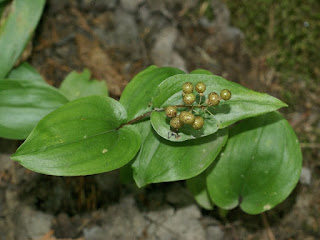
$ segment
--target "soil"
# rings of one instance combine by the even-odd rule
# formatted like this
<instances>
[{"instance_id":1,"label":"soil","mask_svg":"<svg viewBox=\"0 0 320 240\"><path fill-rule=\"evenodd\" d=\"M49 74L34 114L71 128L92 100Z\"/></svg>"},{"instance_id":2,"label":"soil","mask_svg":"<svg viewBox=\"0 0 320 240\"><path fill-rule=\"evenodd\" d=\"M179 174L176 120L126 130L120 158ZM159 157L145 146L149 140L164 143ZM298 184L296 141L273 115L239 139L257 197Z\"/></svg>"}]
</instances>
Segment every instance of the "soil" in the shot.
<instances>
[{"instance_id":1,"label":"soil","mask_svg":"<svg viewBox=\"0 0 320 240\"><path fill-rule=\"evenodd\" d=\"M0 139L0 240L40 239L44 240L65 239L140 239L287 239L320 239L320 103L319 99L320 89L314 82L307 83L300 79L289 79L280 82L276 71L267 67L265 56L252 57L244 46L244 34L238 29L230 25L230 13L226 5L220 0L207 1L177 0L154 1L148 0L93 0L59 1L49 0L47 4L41 21L33 39L33 48L28 60L42 75L50 85L59 86L64 77L71 71L89 68L96 79L104 79L107 83L112 97L118 99L123 89L133 76L151 64L177 67L186 71L203 68L255 90L268 93L290 104L290 107L282 111L295 130L301 142L304 157L302 174L299 184L291 195L280 205L264 214L252 216L244 213L237 209L231 211L226 215L220 210L206 211L198 207L183 182L155 184L142 189L136 188L134 184L120 184L118 171L86 177L55 177L38 174L25 169L9 159L11 155L22 142Z\"/></svg>"}]
</instances>

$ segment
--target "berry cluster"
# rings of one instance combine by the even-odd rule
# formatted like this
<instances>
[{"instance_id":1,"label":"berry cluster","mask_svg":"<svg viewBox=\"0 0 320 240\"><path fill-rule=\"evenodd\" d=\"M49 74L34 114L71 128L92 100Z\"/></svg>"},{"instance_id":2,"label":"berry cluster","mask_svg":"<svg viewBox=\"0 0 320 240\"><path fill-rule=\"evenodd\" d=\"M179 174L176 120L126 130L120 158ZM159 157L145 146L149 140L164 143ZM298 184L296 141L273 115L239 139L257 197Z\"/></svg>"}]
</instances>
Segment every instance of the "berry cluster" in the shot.
<instances>
[{"instance_id":1,"label":"berry cluster","mask_svg":"<svg viewBox=\"0 0 320 240\"><path fill-rule=\"evenodd\" d=\"M220 92L220 96L214 92L209 93L207 98L205 102L206 105L201 104L201 100L206 90L206 86L203 82L199 82L195 85L195 89L198 94L199 92L200 99L198 105L194 106L193 104L196 100L196 96L193 92L194 88L193 84L189 82L185 82L182 87L183 93L183 101L186 105L169 106L165 108L165 112L167 117L171 118L170 125L173 130L177 131L184 125L191 125L194 129L198 130L202 128L204 124L204 119L200 116L196 116L193 114L194 108L198 107L202 110L209 112L211 114L207 109L207 107L219 105L220 100L229 100L231 97L231 92L227 89L225 89ZM189 111L183 111L179 113L177 109L180 107L189 108Z\"/></svg>"}]
</instances>

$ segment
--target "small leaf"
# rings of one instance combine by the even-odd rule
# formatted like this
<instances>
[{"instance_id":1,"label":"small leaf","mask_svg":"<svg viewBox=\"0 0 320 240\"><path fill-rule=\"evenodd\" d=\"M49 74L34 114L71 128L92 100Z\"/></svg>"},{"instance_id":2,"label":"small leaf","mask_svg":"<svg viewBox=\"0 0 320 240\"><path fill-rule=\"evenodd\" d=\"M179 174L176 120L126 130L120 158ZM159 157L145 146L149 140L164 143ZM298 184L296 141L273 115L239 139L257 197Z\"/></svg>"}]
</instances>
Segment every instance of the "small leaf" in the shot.
<instances>
[{"instance_id":1,"label":"small leaf","mask_svg":"<svg viewBox=\"0 0 320 240\"><path fill-rule=\"evenodd\" d=\"M60 88L60 92L66 96L70 101L74 100L78 98L94 95L108 96L108 89L105 81L91 80L90 79L91 75L90 70L86 69L81 73L79 73L75 71L71 72L64 80L61 84Z\"/></svg>"},{"instance_id":2,"label":"small leaf","mask_svg":"<svg viewBox=\"0 0 320 240\"><path fill-rule=\"evenodd\" d=\"M204 94L207 95L211 92L215 92L219 94L222 89L229 89L233 95L229 101L221 101L218 106L208 108L211 114L207 114L198 109L205 118L205 124L202 131L195 130L188 126L180 131L179 132L180 137L176 138L170 138L169 141L184 141L209 135L215 132L219 129L224 128L240 120L269 112L288 105L281 101L267 94L256 92L248 89L238 84L226 80L220 77L214 75L198 74L181 74L171 77L162 82L158 87L152 102L153 107L160 108L166 107L170 105L182 105L182 84L189 81L195 85L198 82L202 82L206 84L206 90ZM159 135L168 140L168 132L170 132L169 120L165 116L164 112L153 112L151 116L151 121L154 128Z\"/></svg>"},{"instance_id":3,"label":"small leaf","mask_svg":"<svg viewBox=\"0 0 320 240\"><path fill-rule=\"evenodd\" d=\"M27 81L19 80L0 80L0 137L12 139L25 139L40 120L44 116L68 102L69 101L54 88L48 85L32 83L28 80Z\"/></svg>"},{"instance_id":4,"label":"small leaf","mask_svg":"<svg viewBox=\"0 0 320 240\"><path fill-rule=\"evenodd\" d=\"M187 188L190 190L198 204L203 208L207 210L212 210L214 206L214 205L211 200L206 186L206 176L205 172L204 172L199 175L193 178L189 179L186 180Z\"/></svg>"},{"instance_id":5,"label":"small leaf","mask_svg":"<svg viewBox=\"0 0 320 240\"><path fill-rule=\"evenodd\" d=\"M33 171L51 175L64 176L69 176L88 175L110 171L121 167L130 161L135 155L140 147L141 141L139 132L132 126L125 126L119 129L118 128L127 121L126 111L119 102L107 97L97 96L88 96L90 97L81 98L67 104L48 115L42 119L27 139L11 158L18 161L25 167Z\"/></svg>"},{"instance_id":6,"label":"small leaf","mask_svg":"<svg viewBox=\"0 0 320 240\"><path fill-rule=\"evenodd\" d=\"M10 8L11 11L8 17L4 21L0 27L0 47L1 51L0 58L0 78L4 78L6 76L22 53L29 40L30 40L40 18L45 4L45 0L14 0Z\"/></svg>"},{"instance_id":7,"label":"small leaf","mask_svg":"<svg viewBox=\"0 0 320 240\"><path fill-rule=\"evenodd\" d=\"M151 66L146 69L135 76L125 88L120 99L120 103L126 108L128 115L128 119L132 119L147 112L153 110L150 104L153 96L158 86L161 82L167 78L177 74L185 73L177 68L165 67L159 68L155 66Z\"/></svg>"},{"instance_id":8,"label":"small leaf","mask_svg":"<svg viewBox=\"0 0 320 240\"><path fill-rule=\"evenodd\" d=\"M6 79L16 80L21 79L25 80L23 81L29 80L30 82L37 83L42 83L46 84L45 80L42 77L29 63L25 62L13 69L8 75Z\"/></svg>"},{"instance_id":9,"label":"small leaf","mask_svg":"<svg viewBox=\"0 0 320 240\"><path fill-rule=\"evenodd\" d=\"M134 178L138 186L141 187L151 183L174 181L182 180L194 177L204 171L214 160L227 140L227 130L222 130L213 135L203 138L186 142L174 143L166 140L157 135L150 125L149 121L144 121L136 125L140 132L142 133L144 141L139 153L134 161L132 166L134 170Z\"/></svg>"},{"instance_id":10,"label":"small leaf","mask_svg":"<svg viewBox=\"0 0 320 240\"><path fill-rule=\"evenodd\" d=\"M270 209L284 200L290 193L298 182L300 174L302 162L302 156L299 143L293 130L287 121L278 112L273 112L243 121L231 129L229 140L224 150L217 161L215 166L208 170L207 183L207 187L211 198L214 203L220 207L226 209L231 209L235 207L239 204L242 210L250 214L257 214Z\"/></svg>"}]
</instances>

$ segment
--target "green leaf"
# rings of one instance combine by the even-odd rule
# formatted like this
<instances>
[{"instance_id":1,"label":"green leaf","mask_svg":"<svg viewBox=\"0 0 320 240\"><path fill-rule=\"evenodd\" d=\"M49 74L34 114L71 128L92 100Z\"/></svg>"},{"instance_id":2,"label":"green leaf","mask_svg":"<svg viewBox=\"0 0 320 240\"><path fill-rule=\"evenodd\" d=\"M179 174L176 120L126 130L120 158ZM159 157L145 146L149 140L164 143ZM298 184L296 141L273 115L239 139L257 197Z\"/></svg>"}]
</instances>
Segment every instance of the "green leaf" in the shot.
<instances>
[{"instance_id":1,"label":"green leaf","mask_svg":"<svg viewBox=\"0 0 320 240\"><path fill-rule=\"evenodd\" d=\"M210 71L203 69L195 69L197 70L193 70L193 71L189 73L192 74L202 74L209 75L213 75Z\"/></svg>"},{"instance_id":2,"label":"green leaf","mask_svg":"<svg viewBox=\"0 0 320 240\"><path fill-rule=\"evenodd\" d=\"M149 121L145 121L137 124L137 127L143 135L144 140L143 145L132 166L134 170L134 178L138 186L141 187L151 183L165 182L172 181L182 180L194 177L204 171L214 160L227 140L227 130L222 130L207 137L186 142L176 143L163 139L155 133L151 126Z\"/></svg>"},{"instance_id":3,"label":"green leaf","mask_svg":"<svg viewBox=\"0 0 320 240\"><path fill-rule=\"evenodd\" d=\"M199 175L193 178L189 179L186 180L187 188L190 190L198 204L203 208L207 210L212 210L214 206L214 205L211 200L206 186L206 176L205 172L204 172Z\"/></svg>"},{"instance_id":4,"label":"green leaf","mask_svg":"<svg viewBox=\"0 0 320 240\"><path fill-rule=\"evenodd\" d=\"M69 101L54 88L48 85L31 83L30 81L16 80L0 80L0 137L12 139L25 139L40 120L44 116L68 102Z\"/></svg>"},{"instance_id":5,"label":"green leaf","mask_svg":"<svg viewBox=\"0 0 320 240\"><path fill-rule=\"evenodd\" d=\"M205 124L201 131L192 129L189 125L179 130L179 138L170 138L169 141L184 141L209 135L238 121L247 118L270 112L287 105L281 101L267 94L253 91L246 88L240 85L226 80L219 76L202 74L181 74L171 77L162 82L158 87L152 102L153 107L158 108L162 108L171 105L182 105L182 85L186 82L192 82L194 85L198 82L204 82L207 87L205 94L206 96L211 92L216 92L219 94L222 89L229 89L233 95L229 101L221 101L218 106L207 108L212 114L207 114L198 109L203 117L205 117ZM153 112L151 116L151 121L154 128L159 135L166 139L170 136L170 132L169 119L166 117L164 112Z\"/></svg>"},{"instance_id":6,"label":"green leaf","mask_svg":"<svg viewBox=\"0 0 320 240\"><path fill-rule=\"evenodd\" d=\"M105 81L91 80L90 79L91 75L90 70L86 69L81 73L79 73L75 71L71 72L64 80L61 84L60 89L61 93L65 95L70 101L74 100L78 98L94 95L108 96L108 89Z\"/></svg>"},{"instance_id":7,"label":"green leaf","mask_svg":"<svg viewBox=\"0 0 320 240\"><path fill-rule=\"evenodd\" d=\"M273 112L243 121L231 129L229 141L220 157L216 162L217 164L208 171L207 182L207 187L211 198L214 203L220 207L226 209L231 209L239 205L242 210L250 214L257 214L270 209L284 200L294 188L299 179L302 162L302 156L299 143L293 130L287 121L278 112Z\"/></svg>"},{"instance_id":8,"label":"green leaf","mask_svg":"<svg viewBox=\"0 0 320 240\"><path fill-rule=\"evenodd\" d=\"M33 171L51 175L64 176L88 175L110 171L121 167L130 161L135 155L140 147L141 141L139 132L132 126L119 127L127 121L127 117L126 112L119 102L107 97L97 96L91 96L75 100L54 111L42 119L27 139L11 158L18 161L25 167Z\"/></svg>"},{"instance_id":9,"label":"green leaf","mask_svg":"<svg viewBox=\"0 0 320 240\"><path fill-rule=\"evenodd\" d=\"M16 80L18 79L29 80L30 82L41 83L46 83L44 79L42 77L29 63L25 62L24 62L16 68L13 69L8 75L6 79Z\"/></svg>"},{"instance_id":10,"label":"green leaf","mask_svg":"<svg viewBox=\"0 0 320 240\"><path fill-rule=\"evenodd\" d=\"M29 40L30 40L35 29L37 25L41 15L45 4L45 0L13 0L11 7L11 11L8 17L4 21L0 27L0 47L1 51L0 58L0 78L4 78L8 73L22 53Z\"/></svg>"},{"instance_id":11,"label":"green leaf","mask_svg":"<svg viewBox=\"0 0 320 240\"><path fill-rule=\"evenodd\" d=\"M140 115L152 110L150 103L153 96L158 86L161 82L167 78L177 74L185 73L177 68L165 67L159 68L155 66L151 66L146 69L135 76L125 88L120 99L120 103L126 108L128 115L128 119L132 119Z\"/></svg>"}]
</instances>

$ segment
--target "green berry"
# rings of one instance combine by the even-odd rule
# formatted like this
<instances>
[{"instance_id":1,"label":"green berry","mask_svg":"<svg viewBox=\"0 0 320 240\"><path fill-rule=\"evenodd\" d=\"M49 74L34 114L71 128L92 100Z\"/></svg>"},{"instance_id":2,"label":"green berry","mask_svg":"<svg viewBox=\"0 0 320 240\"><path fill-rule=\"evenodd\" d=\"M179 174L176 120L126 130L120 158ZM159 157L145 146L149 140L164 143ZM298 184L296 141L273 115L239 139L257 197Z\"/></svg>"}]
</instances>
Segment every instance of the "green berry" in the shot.
<instances>
[{"instance_id":1,"label":"green berry","mask_svg":"<svg viewBox=\"0 0 320 240\"><path fill-rule=\"evenodd\" d=\"M196 116L194 122L192 126L194 129L198 130L202 128L204 124L204 119L202 117L198 116Z\"/></svg>"},{"instance_id":2,"label":"green berry","mask_svg":"<svg viewBox=\"0 0 320 240\"><path fill-rule=\"evenodd\" d=\"M195 116L190 112L184 111L180 113L179 118L180 122L184 124L192 125L194 122L195 120Z\"/></svg>"},{"instance_id":3,"label":"green berry","mask_svg":"<svg viewBox=\"0 0 320 240\"><path fill-rule=\"evenodd\" d=\"M188 105L191 105L195 102L196 98L194 94L192 93L188 93L184 94L183 98L183 102Z\"/></svg>"},{"instance_id":4,"label":"green berry","mask_svg":"<svg viewBox=\"0 0 320 240\"><path fill-rule=\"evenodd\" d=\"M193 91L193 84L191 82L187 82L183 84L182 89L184 93L192 93Z\"/></svg>"},{"instance_id":5,"label":"green berry","mask_svg":"<svg viewBox=\"0 0 320 240\"><path fill-rule=\"evenodd\" d=\"M170 126L174 129L176 130L182 127L183 124L182 123L179 118L180 117L175 117L171 119L170 122Z\"/></svg>"},{"instance_id":6,"label":"green berry","mask_svg":"<svg viewBox=\"0 0 320 240\"><path fill-rule=\"evenodd\" d=\"M177 108L174 106L168 106L165 110L166 115L171 118L176 116L177 112Z\"/></svg>"},{"instance_id":7,"label":"green berry","mask_svg":"<svg viewBox=\"0 0 320 240\"><path fill-rule=\"evenodd\" d=\"M195 86L196 91L201 94L202 93L204 93L206 89L206 85L202 82L198 82Z\"/></svg>"},{"instance_id":8,"label":"green berry","mask_svg":"<svg viewBox=\"0 0 320 240\"><path fill-rule=\"evenodd\" d=\"M212 92L208 95L207 104L210 106L215 106L219 104L220 100L220 98L218 94L214 92Z\"/></svg>"},{"instance_id":9,"label":"green berry","mask_svg":"<svg viewBox=\"0 0 320 240\"><path fill-rule=\"evenodd\" d=\"M220 93L220 97L224 100L229 100L231 97L231 92L227 89L223 89Z\"/></svg>"}]
</instances>

